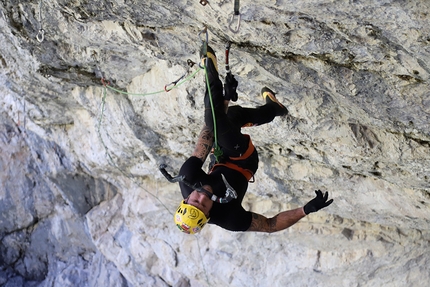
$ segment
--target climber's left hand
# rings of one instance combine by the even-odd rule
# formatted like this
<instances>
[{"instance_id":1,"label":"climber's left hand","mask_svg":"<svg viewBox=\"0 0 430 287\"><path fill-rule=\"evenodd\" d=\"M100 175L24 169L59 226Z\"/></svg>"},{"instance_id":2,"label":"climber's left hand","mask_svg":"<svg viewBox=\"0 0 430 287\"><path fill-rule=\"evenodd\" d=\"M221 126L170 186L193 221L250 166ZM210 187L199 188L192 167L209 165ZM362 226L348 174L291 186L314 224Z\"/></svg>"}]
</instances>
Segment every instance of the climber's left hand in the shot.
<instances>
[{"instance_id":1,"label":"climber's left hand","mask_svg":"<svg viewBox=\"0 0 430 287\"><path fill-rule=\"evenodd\" d=\"M316 197L307 203L303 208L306 215L313 212L317 212L317 211L330 205L333 201L333 199L328 200L328 192L325 192L324 196L321 190L316 190L315 193L316 193Z\"/></svg>"}]
</instances>

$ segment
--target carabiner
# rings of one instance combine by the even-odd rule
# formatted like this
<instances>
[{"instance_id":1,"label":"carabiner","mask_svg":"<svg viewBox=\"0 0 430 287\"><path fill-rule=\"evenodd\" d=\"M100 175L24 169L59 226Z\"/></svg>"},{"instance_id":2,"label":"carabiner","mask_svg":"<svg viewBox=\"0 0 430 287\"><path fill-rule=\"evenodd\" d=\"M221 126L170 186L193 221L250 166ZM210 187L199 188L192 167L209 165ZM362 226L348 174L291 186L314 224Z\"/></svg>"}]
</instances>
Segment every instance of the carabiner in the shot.
<instances>
[{"instance_id":1,"label":"carabiner","mask_svg":"<svg viewBox=\"0 0 430 287\"><path fill-rule=\"evenodd\" d=\"M181 80L185 78L188 73L188 69L182 76L175 81L174 81L169 84L165 85L164 89L166 93L167 92L171 91ZM188 67L191 68L197 63L194 62L190 59L188 59L187 62Z\"/></svg>"},{"instance_id":2,"label":"carabiner","mask_svg":"<svg viewBox=\"0 0 430 287\"><path fill-rule=\"evenodd\" d=\"M172 82L172 83L165 85L164 89L166 93L167 92L170 92L174 87L175 85L176 87L176 82Z\"/></svg>"},{"instance_id":3,"label":"carabiner","mask_svg":"<svg viewBox=\"0 0 430 287\"><path fill-rule=\"evenodd\" d=\"M208 3L208 1L206 0L200 0L200 4L203 6L207 5Z\"/></svg>"},{"instance_id":4,"label":"carabiner","mask_svg":"<svg viewBox=\"0 0 430 287\"><path fill-rule=\"evenodd\" d=\"M178 83L180 81L187 75L188 71L186 72L179 78L175 81L174 81L169 84L165 85L164 89L166 91L164 92L168 92L172 90Z\"/></svg>"},{"instance_id":5,"label":"carabiner","mask_svg":"<svg viewBox=\"0 0 430 287\"><path fill-rule=\"evenodd\" d=\"M39 30L37 35L36 36L37 41L41 43L44 41L44 35L45 31L43 30L42 15L42 0L40 0L39 5Z\"/></svg>"},{"instance_id":6,"label":"carabiner","mask_svg":"<svg viewBox=\"0 0 430 287\"><path fill-rule=\"evenodd\" d=\"M232 14L230 19L229 26L229 30L234 33L238 33L240 27L241 15L240 13L236 13ZM235 21L235 19L237 16L237 21L235 29L232 28L232 26Z\"/></svg>"},{"instance_id":7,"label":"carabiner","mask_svg":"<svg viewBox=\"0 0 430 287\"><path fill-rule=\"evenodd\" d=\"M202 43L203 50L201 51L204 56L208 55L207 54L208 40L209 36L208 35L207 26L205 26L203 30L199 32L198 36L199 38ZM203 33L205 33L205 40L202 40L201 35ZM201 66L201 63L199 63L199 67L202 69L204 69L205 68ZM206 59L206 63L207 65L208 58L207 56Z\"/></svg>"},{"instance_id":8,"label":"carabiner","mask_svg":"<svg viewBox=\"0 0 430 287\"><path fill-rule=\"evenodd\" d=\"M206 26L199 32L198 36L201 42L204 43L208 44L208 35L207 26ZM199 36L203 33L205 33L206 38L205 40L207 41L202 40L201 36Z\"/></svg>"},{"instance_id":9,"label":"carabiner","mask_svg":"<svg viewBox=\"0 0 430 287\"><path fill-rule=\"evenodd\" d=\"M230 20L229 24L229 28L231 32L236 33L238 32L240 27L241 15L239 11L240 7L240 0L235 0L234 5L234 12L231 17ZM234 29L232 29L232 24L234 23L235 19L235 17L237 17L237 21L236 28Z\"/></svg>"},{"instance_id":10,"label":"carabiner","mask_svg":"<svg viewBox=\"0 0 430 287\"><path fill-rule=\"evenodd\" d=\"M41 28L36 36L37 41L41 43L44 41L44 30L42 29Z\"/></svg>"}]
</instances>

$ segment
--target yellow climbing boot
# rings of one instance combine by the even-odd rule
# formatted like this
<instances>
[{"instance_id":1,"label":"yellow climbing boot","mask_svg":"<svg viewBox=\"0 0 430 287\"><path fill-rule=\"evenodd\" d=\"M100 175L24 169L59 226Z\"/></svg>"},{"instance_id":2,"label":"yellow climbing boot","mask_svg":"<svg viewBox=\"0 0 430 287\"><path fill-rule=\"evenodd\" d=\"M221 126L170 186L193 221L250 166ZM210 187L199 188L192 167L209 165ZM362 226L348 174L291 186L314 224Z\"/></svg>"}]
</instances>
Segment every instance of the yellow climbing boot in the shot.
<instances>
[{"instance_id":1,"label":"yellow climbing boot","mask_svg":"<svg viewBox=\"0 0 430 287\"><path fill-rule=\"evenodd\" d=\"M288 110L287 109L284 105L279 102L275 96L275 94L273 91L266 87L263 87L261 91L261 94L263 98L266 102L266 104L269 104L274 106L276 110L276 116L284 116L288 114Z\"/></svg>"},{"instance_id":2,"label":"yellow climbing boot","mask_svg":"<svg viewBox=\"0 0 430 287\"><path fill-rule=\"evenodd\" d=\"M218 72L218 68L217 59L214 50L208 45L204 43L201 47L200 51L201 63L202 66L206 65L206 59L208 58L212 61L213 65L217 72ZM207 49L204 48L208 47L207 48Z\"/></svg>"}]
</instances>

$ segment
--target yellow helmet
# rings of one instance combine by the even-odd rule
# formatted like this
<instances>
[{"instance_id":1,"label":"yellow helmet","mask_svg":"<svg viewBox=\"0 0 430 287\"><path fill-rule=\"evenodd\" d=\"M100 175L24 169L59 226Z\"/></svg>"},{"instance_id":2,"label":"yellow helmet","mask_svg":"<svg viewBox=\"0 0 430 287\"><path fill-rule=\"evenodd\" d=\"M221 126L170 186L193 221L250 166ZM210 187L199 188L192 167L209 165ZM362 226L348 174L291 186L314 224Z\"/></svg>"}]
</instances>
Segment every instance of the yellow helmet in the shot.
<instances>
[{"instance_id":1,"label":"yellow helmet","mask_svg":"<svg viewBox=\"0 0 430 287\"><path fill-rule=\"evenodd\" d=\"M190 234L194 234L200 232L204 226L209 220L203 212L199 209L187 203L183 200L175 213L174 218L175 223L180 230L185 233Z\"/></svg>"}]
</instances>

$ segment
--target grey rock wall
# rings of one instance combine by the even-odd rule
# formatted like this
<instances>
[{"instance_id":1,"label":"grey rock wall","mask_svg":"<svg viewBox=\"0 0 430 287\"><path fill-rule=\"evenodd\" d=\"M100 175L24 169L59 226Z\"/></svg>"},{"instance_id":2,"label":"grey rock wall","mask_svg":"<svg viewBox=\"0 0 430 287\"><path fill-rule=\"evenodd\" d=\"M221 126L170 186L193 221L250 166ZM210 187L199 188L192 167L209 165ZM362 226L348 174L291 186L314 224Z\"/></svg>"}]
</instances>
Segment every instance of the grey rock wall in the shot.
<instances>
[{"instance_id":1,"label":"grey rock wall","mask_svg":"<svg viewBox=\"0 0 430 287\"><path fill-rule=\"evenodd\" d=\"M233 1L210 1L205 7L197 1L45 1L0 1L0 286L426 286L430 278L430 90L429 85L430 61L430 4L426 1L365 0L347 1L240 1L241 24L238 34L228 30L229 17L233 12ZM301 206L311 199L315 189L329 190L335 201L329 208L307 217L288 230L274 234L232 233L210 225L197 236L183 236L173 225L172 215L180 199L179 187L166 182L156 167L164 162L175 173L192 151L203 121L202 106L204 89L203 72L186 65L188 59L198 63L199 33L206 24L208 28L210 45L217 51L221 75L225 75L223 50L228 39L232 42L231 67L239 82L239 105L251 106L261 105L260 88L266 85L278 92L278 97L289 109L290 115L264 126L243 130L251 135L260 155L260 165L255 184L251 184L243 204L248 209L270 217L283 210ZM165 85L196 71L195 76L168 93L162 92ZM113 87L133 94L121 94L102 86L101 77ZM45 38L40 43L36 38L41 27Z\"/></svg>"}]
</instances>

